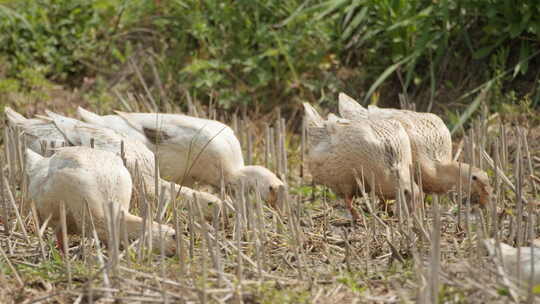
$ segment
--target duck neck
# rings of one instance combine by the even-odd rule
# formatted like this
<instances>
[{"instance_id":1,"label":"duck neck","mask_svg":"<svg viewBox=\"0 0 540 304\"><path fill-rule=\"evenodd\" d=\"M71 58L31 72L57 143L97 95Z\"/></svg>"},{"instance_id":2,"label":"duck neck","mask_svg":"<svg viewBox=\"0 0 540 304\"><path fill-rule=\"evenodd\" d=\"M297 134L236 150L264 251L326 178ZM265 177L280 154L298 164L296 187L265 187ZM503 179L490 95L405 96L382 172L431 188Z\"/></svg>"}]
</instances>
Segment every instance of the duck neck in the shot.
<instances>
[{"instance_id":1,"label":"duck neck","mask_svg":"<svg viewBox=\"0 0 540 304\"><path fill-rule=\"evenodd\" d=\"M240 186L242 183L246 186L252 182L253 175L251 173L254 169L255 171L256 166L244 166L235 171L232 175L228 177L224 177L226 181L227 181L231 184L236 186Z\"/></svg>"},{"instance_id":2,"label":"duck neck","mask_svg":"<svg viewBox=\"0 0 540 304\"><path fill-rule=\"evenodd\" d=\"M457 184L459 176L459 163L453 161L445 163L436 162L434 166L422 166L422 186L426 193L445 193Z\"/></svg>"},{"instance_id":3,"label":"duck neck","mask_svg":"<svg viewBox=\"0 0 540 304\"><path fill-rule=\"evenodd\" d=\"M177 184L173 184L174 190L172 198L170 196L170 187L169 185L169 190L167 194L165 196L166 200L176 199L177 197L181 197L188 200L194 200L197 195L199 198L204 195L203 193L188 187Z\"/></svg>"},{"instance_id":4,"label":"duck neck","mask_svg":"<svg viewBox=\"0 0 540 304\"><path fill-rule=\"evenodd\" d=\"M127 230L128 239L133 240L139 238L142 234L144 228L147 232L149 228L150 227L144 227L143 229L143 219L140 217L127 213L124 214L125 227ZM157 229L159 229L159 224L155 223L156 222L151 222L152 228L152 232L153 234L157 233Z\"/></svg>"}]
</instances>

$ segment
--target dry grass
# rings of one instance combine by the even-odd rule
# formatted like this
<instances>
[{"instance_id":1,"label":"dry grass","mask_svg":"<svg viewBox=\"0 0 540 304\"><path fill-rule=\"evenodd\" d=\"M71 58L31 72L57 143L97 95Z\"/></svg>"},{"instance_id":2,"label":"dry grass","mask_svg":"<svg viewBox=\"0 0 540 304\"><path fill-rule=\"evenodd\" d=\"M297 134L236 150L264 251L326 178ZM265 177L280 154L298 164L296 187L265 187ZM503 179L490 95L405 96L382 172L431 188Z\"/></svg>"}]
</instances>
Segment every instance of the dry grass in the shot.
<instances>
[{"instance_id":1,"label":"dry grass","mask_svg":"<svg viewBox=\"0 0 540 304\"><path fill-rule=\"evenodd\" d=\"M478 211L467 203L461 204L458 193L428 198L413 210L396 201L385 205L367 196L358 200L356 206L364 212L363 223L352 225L342 201L323 187L310 185L308 172L302 172L303 137L290 131L295 122L286 123L280 116L269 118L270 125L250 122L248 117L227 117L243 143L247 163L266 164L289 182L290 196L281 203L281 214L264 206L255 194L238 191L232 205L209 223L196 203L176 201L170 204L163 220L177 228L184 237L179 239L177 257L168 258L147 252L137 244L116 250L119 244L110 242L105 249L92 237L70 237L69 252L64 259L54 247L54 234L48 229L41 233L29 202L24 199L24 184L20 184L22 163L18 157L22 148L14 133L7 131L4 139L2 208L0 230L0 303L175 303L391 303L395 302L500 303L534 301L534 295L525 288L520 288L497 268L501 264L488 257L479 243L482 238L495 236L508 243L525 245L529 240L538 236L538 183L534 181L540 167L540 145L538 141L530 141L522 129L479 121L463 140L459 153L463 159L489 170L497 196L486 210ZM211 108L204 110L192 102L190 112L224 119ZM136 110L137 105L124 96L124 107ZM154 206L150 210L154 219L159 210ZM490 164L497 164L499 175ZM538 128L528 134L537 134Z\"/></svg>"}]
</instances>

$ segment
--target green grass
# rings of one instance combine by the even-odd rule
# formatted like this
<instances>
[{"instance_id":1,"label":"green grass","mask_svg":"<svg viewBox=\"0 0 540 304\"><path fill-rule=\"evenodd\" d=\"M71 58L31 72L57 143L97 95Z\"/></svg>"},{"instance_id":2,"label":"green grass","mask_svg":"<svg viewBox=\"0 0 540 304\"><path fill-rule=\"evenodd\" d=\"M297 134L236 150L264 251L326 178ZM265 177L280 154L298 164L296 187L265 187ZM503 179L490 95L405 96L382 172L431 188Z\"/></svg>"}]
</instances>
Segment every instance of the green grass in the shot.
<instances>
[{"instance_id":1,"label":"green grass","mask_svg":"<svg viewBox=\"0 0 540 304\"><path fill-rule=\"evenodd\" d=\"M253 299L259 303L267 304L276 303L283 303L287 304L300 303L310 303L310 294L307 290L297 289L292 289L281 287L275 283L264 283L252 289L253 295Z\"/></svg>"}]
</instances>

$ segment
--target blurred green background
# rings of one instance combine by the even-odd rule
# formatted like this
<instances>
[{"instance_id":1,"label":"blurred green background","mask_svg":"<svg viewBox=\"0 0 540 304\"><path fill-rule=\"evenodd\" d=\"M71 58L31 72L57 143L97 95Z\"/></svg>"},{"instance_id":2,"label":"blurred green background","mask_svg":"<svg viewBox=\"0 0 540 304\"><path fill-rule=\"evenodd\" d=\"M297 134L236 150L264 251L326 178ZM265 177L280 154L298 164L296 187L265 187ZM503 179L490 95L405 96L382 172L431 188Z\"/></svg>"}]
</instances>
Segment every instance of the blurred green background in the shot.
<instances>
[{"instance_id":1,"label":"blurred green background","mask_svg":"<svg viewBox=\"0 0 540 304\"><path fill-rule=\"evenodd\" d=\"M457 123L460 113L472 113L483 103L493 112L514 107L520 111L530 111L540 106L539 69L540 2L533 0L348 0L227 0L223 1L173 0L0 0L0 103L18 106L45 103L63 96L77 94L79 103L95 104L102 108L115 108L115 92L151 93L159 104L164 98L185 108L188 95L204 104L212 101L220 108L234 110L243 107L254 113L266 113L279 106L285 114L296 109L304 101L319 103L322 107L335 108L338 91L343 91L362 102L397 106L399 93L417 104L417 109L446 113L452 123ZM486 92L479 101L479 92Z\"/></svg>"}]
</instances>

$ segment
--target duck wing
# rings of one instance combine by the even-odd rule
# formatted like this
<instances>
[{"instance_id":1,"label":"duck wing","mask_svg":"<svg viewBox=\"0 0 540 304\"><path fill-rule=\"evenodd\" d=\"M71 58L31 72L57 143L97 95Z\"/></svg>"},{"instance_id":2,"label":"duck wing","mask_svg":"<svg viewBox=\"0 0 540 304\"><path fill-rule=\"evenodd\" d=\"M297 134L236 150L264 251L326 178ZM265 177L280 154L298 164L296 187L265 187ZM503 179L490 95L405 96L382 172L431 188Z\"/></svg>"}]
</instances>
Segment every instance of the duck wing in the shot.
<instances>
[{"instance_id":1,"label":"duck wing","mask_svg":"<svg viewBox=\"0 0 540 304\"><path fill-rule=\"evenodd\" d=\"M132 173L137 163L142 174L154 175L155 165L154 154L143 144L137 140L108 128L90 124L52 112L47 111L47 115L51 118L56 126L67 138L71 145L78 146L84 146L89 147L93 144L96 149L109 151L120 155L123 142L127 168L128 167Z\"/></svg>"},{"instance_id":2,"label":"duck wing","mask_svg":"<svg viewBox=\"0 0 540 304\"><path fill-rule=\"evenodd\" d=\"M224 124L214 120L210 120L178 114L144 113L128 113L117 111L116 112L131 128L144 136L147 141L155 145L162 144L176 144L197 138L203 141L207 140L211 140L219 135L231 135L235 137L231 129Z\"/></svg>"},{"instance_id":3,"label":"duck wing","mask_svg":"<svg viewBox=\"0 0 540 304\"><path fill-rule=\"evenodd\" d=\"M53 121L55 125L64 135L72 146L83 146L90 147L93 140L94 147L103 150L107 150L111 152L118 153L120 152L120 144L124 137L112 130L98 126L85 123L76 119L70 118L50 111L46 111L48 117Z\"/></svg>"},{"instance_id":4,"label":"duck wing","mask_svg":"<svg viewBox=\"0 0 540 304\"><path fill-rule=\"evenodd\" d=\"M138 140L146 144L147 144L145 136L135 129L123 118L117 115L106 115L102 116L95 113L87 110L81 107L78 107L77 112L81 119L86 122L90 124L112 129L119 133L125 134L125 135Z\"/></svg>"},{"instance_id":5,"label":"duck wing","mask_svg":"<svg viewBox=\"0 0 540 304\"><path fill-rule=\"evenodd\" d=\"M414 153L419 157L434 161L445 163L452 159L452 143L450 131L442 119L437 115L430 113L417 112L408 110L388 109L382 108L373 105L369 105L368 110L370 119L377 119L396 120L404 127L411 141Z\"/></svg>"},{"instance_id":6,"label":"duck wing","mask_svg":"<svg viewBox=\"0 0 540 304\"><path fill-rule=\"evenodd\" d=\"M321 127L325 124L323 119L317 111L308 103L303 103L305 113L304 118L306 125L307 128L314 127Z\"/></svg>"}]
</instances>

